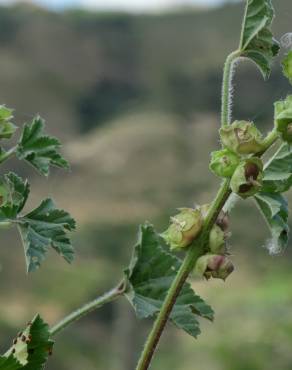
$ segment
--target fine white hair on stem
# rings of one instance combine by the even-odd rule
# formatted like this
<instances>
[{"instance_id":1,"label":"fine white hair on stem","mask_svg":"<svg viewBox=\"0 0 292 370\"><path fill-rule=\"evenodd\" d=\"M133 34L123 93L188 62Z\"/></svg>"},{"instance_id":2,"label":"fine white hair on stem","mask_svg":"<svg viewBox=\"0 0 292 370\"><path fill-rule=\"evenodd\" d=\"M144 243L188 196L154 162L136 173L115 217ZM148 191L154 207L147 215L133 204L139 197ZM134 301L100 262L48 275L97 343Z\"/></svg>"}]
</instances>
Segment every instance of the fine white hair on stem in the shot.
<instances>
[{"instance_id":1,"label":"fine white hair on stem","mask_svg":"<svg viewBox=\"0 0 292 370\"><path fill-rule=\"evenodd\" d=\"M235 92L234 83L234 79L236 68L240 60L240 58L236 58L232 63L230 71L229 80L229 86L228 97L229 95L228 104L228 122L231 122L232 120L233 106L234 90Z\"/></svg>"}]
</instances>

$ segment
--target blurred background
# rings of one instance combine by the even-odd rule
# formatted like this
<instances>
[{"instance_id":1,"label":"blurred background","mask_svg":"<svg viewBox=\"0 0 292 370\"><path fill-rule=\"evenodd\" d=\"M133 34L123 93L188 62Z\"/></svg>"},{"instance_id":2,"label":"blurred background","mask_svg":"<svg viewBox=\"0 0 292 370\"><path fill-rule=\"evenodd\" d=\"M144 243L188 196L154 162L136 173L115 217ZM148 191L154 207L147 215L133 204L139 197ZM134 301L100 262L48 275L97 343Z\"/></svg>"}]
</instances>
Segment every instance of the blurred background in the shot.
<instances>
[{"instance_id":1,"label":"blurred background","mask_svg":"<svg viewBox=\"0 0 292 370\"><path fill-rule=\"evenodd\" d=\"M47 131L63 140L65 154L73 166L69 174L55 169L49 179L43 179L22 163L11 161L8 166L24 176L32 176L32 196L27 209L31 209L49 194L54 197L58 205L70 211L78 222L78 230L73 236L77 259L71 267L52 252L40 271L26 277L23 253L15 231L1 231L0 266L0 346L2 352L9 346L15 333L38 311L51 325L75 308L116 284L129 260L136 237L138 224L148 219L161 232L177 207L209 202L212 198L220 181L208 171L209 152L219 147L217 131L219 124L221 72L226 55L237 47L244 4L238 1L186 0L40 0L19 3L11 0L1 1L0 9L0 101L16 109L15 116L18 124L28 121L38 112L47 120ZM292 370L292 253L290 249L278 257L270 257L264 245L269 233L252 201L240 202L232 215L232 252L237 271L225 283L194 281L194 289L212 305L216 313L214 324L202 322L202 335L196 340L170 326L164 335L152 369L203 370ZM101 309L85 318L57 337L54 353L47 366L48 370L133 370L149 328L149 322L137 322L130 306L123 299ZM253 119L265 132L272 125L273 101L285 97L292 88L282 76L278 59L268 83L264 83L258 71L249 63L240 65L235 80L236 86L234 116L239 119ZM290 0L275 0L276 13L274 28L277 38L292 30L292 4Z\"/></svg>"}]
</instances>

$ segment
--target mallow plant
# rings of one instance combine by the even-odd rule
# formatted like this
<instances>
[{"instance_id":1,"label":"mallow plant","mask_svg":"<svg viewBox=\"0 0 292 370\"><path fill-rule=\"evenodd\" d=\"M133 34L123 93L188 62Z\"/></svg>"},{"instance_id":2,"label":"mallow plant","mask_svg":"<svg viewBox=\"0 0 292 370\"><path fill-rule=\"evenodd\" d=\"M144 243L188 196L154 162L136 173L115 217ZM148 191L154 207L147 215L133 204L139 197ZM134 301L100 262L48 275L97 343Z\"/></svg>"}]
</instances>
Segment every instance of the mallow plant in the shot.
<instances>
[{"instance_id":1,"label":"mallow plant","mask_svg":"<svg viewBox=\"0 0 292 370\"><path fill-rule=\"evenodd\" d=\"M284 250L288 242L288 205L284 195L292 186L292 94L274 103L274 118L268 133L261 133L255 122L247 121L242 117L232 120L233 77L237 64L249 60L258 68L266 81L269 77L273 60L279 53L280 45L274 38L271 29L274 13L271 0L247 0L245 8L238 48L227 57L223 72L221 126L218 122L218 135L222 146L210 154L210 169L218 179L219 189L213 200L206 204L199 205L194 208L178 208L177 214L171 216L168 228L158 233L150 223L140 224L137 242L133 249L132 258L120 281L112 290L84 305L51 327L37 313L32 313L32 319L11 340L11 346L0 358L0 370L39 370L44 368L48 358L53 351L55 336L88 313L120 297L125 297L133 307L139 319L151 317L155 319L139 359L136 370L149 369L163 332L168 321L195 338L200 334L199 319L214 320L214 311L203 299L196 294L187 279L194 274L204 279L227 279L234 270L228 243L230 211L239 199L252 198L271 232L271 236L268 242L270 253L275 254ZM51 198L44 199L37 208L24 212L29 206L30 187L28 181L10 171L0 178L0 226L4 228L14 228L18 230L24 248L25 260L28 273L35 272L43 262L48 250L52 248L68 262L72 262L74 253L68 234L75 229L75 221L67 212L58 208ZM33 166L41 175L48 176L51 165L67 169L68 163L60 153L60 142L55 138L44 134L44 121L39 116L24 125L15 146L7 149L5 143L17 134L17 128L13 122L13 111L3 105L0 109L0 163L14 156ZM282 66L284 75L292 82L292 51L286 50Z\"/></svg>"}]
</instances>

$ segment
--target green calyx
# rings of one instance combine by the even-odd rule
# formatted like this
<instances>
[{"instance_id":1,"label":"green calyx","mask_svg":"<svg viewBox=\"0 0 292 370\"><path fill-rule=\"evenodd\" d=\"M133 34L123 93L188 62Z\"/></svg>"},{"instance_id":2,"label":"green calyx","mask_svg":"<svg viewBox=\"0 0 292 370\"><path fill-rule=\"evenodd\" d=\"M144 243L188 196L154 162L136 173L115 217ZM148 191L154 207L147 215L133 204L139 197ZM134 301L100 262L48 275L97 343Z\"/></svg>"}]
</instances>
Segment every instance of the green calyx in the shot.
<instances>
[{"instance_id":1,"label":"green calyx","mask_svg":"<svg viewBox=\"0 0 292 370\"><path fill-rule=\"evenodd\" d=\"M228 149L221 149L223 150L212 152L211 155L211 161L209 167L211 171L215 174L220 177L227 178L231 177L233 174L240 161L240 159L237 154L236 154Z\"/></svg>"},{"instance_id":2,"label":"green calyx","mask_svg":"<svg viewBox=\"0 0 292 370\"><path fill-rule=\"evenodd\" d=\"M230 185L233 192L237 194L244 199L251 196L255 195L262 187L263 173L263 165L262 161L258 158L249 158L244 160L243 160L237 168L232 177Z\"/></svg>"},{"instance_id":3,"label":"green calyx","mask_svg":"<svg viewBox=\"0 0 292 370\"><path fill-rule=\"evenodd\" d=\"M241 155L255 154L259 152L264 149L263 139L262 135L253 122L245 121L235 121L229 126L225 126L220 129L220 135L221 141L223 146L236 154Z\"/></svg>"},{"instance_id":4,"label":"green calyx","mask_svg":"<svg viewBox=\"0 0 292 370\"><path fill-rule=\"evenodd\" d=\"M291 84L292 84L292 49L285 57L282 63L283 71L284 75L288 78Z\"/></svg>"},{"instance_id":5,"label":"green calyx","mask_svg":"<svg viewBox=\"0 0 292 370\"><path fill-rule=\"evenodd\" d=\"M0 105L0 139L10 139L13 135L15 132L17 128L11 121L13 119L12 110L8 108L3 105Z\"/></svg>"},{"instance_id":6,"label":"green calyx","mask_svg":"<svg viewBox=\"0 0 292 370\"><path fill-rule=\"evenodd\" d=\"M180 213L171 218L171 223L167 230L161 235L162 237L170 247L172 250L185 248L189 246L199 234L202 228L203 224L203 218L201 212L199 208L195 209L189 208L180 208Z\"/></svg>"},{"instance_id":7,"label":"green calyx","mask_svg":"<svg viewBox=\"0 0 292 370\"><path fill-rule=\"evenodd\" d=\"M212 228L209 235L209 251L214 254L224 254L226 250L226 241L229 233L228 232L228 223L229 225L228 215L223 212L222 211ZM207 213L210 206L209 204L205 204L200 207L203 218L205 219Z\"/></svg>"},{"instance_id":8,"label":"green calyx","mask_svg":"<svg viewBox=\"0 0 292 370\"><path fill-rule=\"evenodd\" d=\"M222 255L210 254L206 254L198 259L195 266L195 272L197 275L204 276L208 280L211 278L221 279L225 281L228 276L234 271L234 266L230 259L226 256Z\"/></svg>"},{"instance_id":9,"label":"green calyx","mask_svg":"<svg viewBox=\"0 0 292 370\"><path fill-rule=\"evenodd\" d=\"M209 239L209 248L212 253L217 254L221 254L225 252L226 237L226 233L217 225L215 224L212 228L210 232Z\"/></svg>"},{"instance_id":10,"label":"green calyx","mask_svg":"<svg viewBox=\"0 0 292 370\"><path fill-rule=\"evenodd\" d=\"M289 95L285 100L281 101L275 103L275 124L276 130L280 133L282 140L291 144L292 142L292 95Z\"/></svg>"}]
</instances>

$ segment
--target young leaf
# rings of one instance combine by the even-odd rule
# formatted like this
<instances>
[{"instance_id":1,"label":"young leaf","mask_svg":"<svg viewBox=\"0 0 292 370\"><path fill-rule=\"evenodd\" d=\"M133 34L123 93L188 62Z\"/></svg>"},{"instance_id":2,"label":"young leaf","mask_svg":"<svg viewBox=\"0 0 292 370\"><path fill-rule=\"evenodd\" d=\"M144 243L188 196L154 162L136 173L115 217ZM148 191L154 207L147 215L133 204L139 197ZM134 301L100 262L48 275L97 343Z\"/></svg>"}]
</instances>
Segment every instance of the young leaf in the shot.
<instances>
[{"instance_id":1,"label":"young leaf","mask_svg":"<svg viewBox=\"0 0 292 370\"><path fill-rule=\"evenodd\" d=\"M278 54L279 50L279 43L273 39L273 36L270 28L274 17L274 11L271 0L246 0L246 5L245 14L242 26L242 30L241 39L239 47L240 54L242 57L246 57L252 60L259 68L265 79L266 79L270 76L272 58Z\"/></svg>"},{"instance_id":2,"label":"young leaf","mask_svg":"<svg viewBox=\"0 0 292 370\"><path fill-rule=\"evenodd\" d=\"M17 127L10 121L13 119L12 110L8 108L3 105L0 105L0 139L10 139L13 135L17 129Z\"/></svg>"},{"instance_id":3,"label":"young leaf","mask_svg":"<svg viewBox=\"0 0 292 370\"><path fill-rule=\"evenodd\" d=\"M67 262L73 261L74 251L67 233L75 229L75 221L68 212L56 208L55 204L51 199L47 199L42 202L39 207L24 216L20 214L27 200L29 193L29 183L13 173L9 173L0 180L0 223L13 223L18 225L24 247L28 272L36 270L45 258L45 255L49 247L53 247Z\"/></svg>"},{"instance_id":4,"label":"young leaf","mask_svg":"<svg viewBox=\"0 0 292 370\"><path fill-rule=\"evenodd\" d=\"M264 173L263 192L270 192L281 193L289 190L292 185L292 152L291 147L287 144L283 144L272 159L267 165L265 169Z\"/></svg>"},{"instance_id":5,"label":"young leaf","mask_svg":"<svg viewBox=\"0 0 292 370\"><path fill-rule=\"evenodd\" d=\"M53 247L68 263L72 262L74 255L74 250L67 235L67 231L71 231L75 229L75 220L66 211L57 209L54 203L51 199L45 199L35 210L24 216L18 219L19 229L24 246L28 272L34 271L40 266L41 262L45 259L45 255L49 247Z\"/></svg>"},{"instance_id":6,"label":"young leaf","mask_svg":"<svg viewBox=\"0 0 292 370\"><path fill-rule=\"evenodd\" d=\"M58 151L59 151L61 145L58 139L54 137L44 135L43 131L45 123L41 117L35 117L32 122L24 125L24 128L18 145L16 154L19 159L23 159L29 162L33 166L42 174L46 176L48 175L50 166L54 166L62 168L69 168L69 164Z\"/></svg>"},{"instance_id":7,"label":"young leaf","mask_svg":"<svg viewBox=\"0 0 292 370\"><path fill-rule=\"evenodd\" d=\"M128 299L135 309L136 313L139 318L146 318L157 314L161 307L172 282L180 266L181 262L179 259L165 251L162 247L162 240L150 224L140 226L138 239L129 268L125 270L125 274L128 280L128 287L126 293ZM193 291L189 284L185 283L170 316L171 321L178 327L181 328L194 337L197 337L200 333L199 323L196 315L212 320L214 315L213 310L198 296Z\"/></svg>"},{"instance_id":8,"label":"young leaf","mask_svg":"<svg viewBox=\"0 0 292 370\"><path fill-rule=\"evenodd\" d=\"M256 202L271 232L271 238L268 242L267 246L271 254L275 254L280 252L287 246L288 242L288 234L289 230L288 223L288 206L287 201L281 194L273 193L260 193L255 196Z\"/></svg>"},{"instance_id":9,"label":"young leaf","mask_svg":"<svg viewBox=\"0 0 292 370\"><path fill-rule=\"evenodd\" d=\"M13 342L13 346L2 356L0 358L0 370L16 370L20 369L25 370L42 370L44 365L47 361L49 354L52 352L53 342L50 338L49 326L43 321L38 314L27 326L24 331L19 333Z\"/></svg>"}]
</instances>

